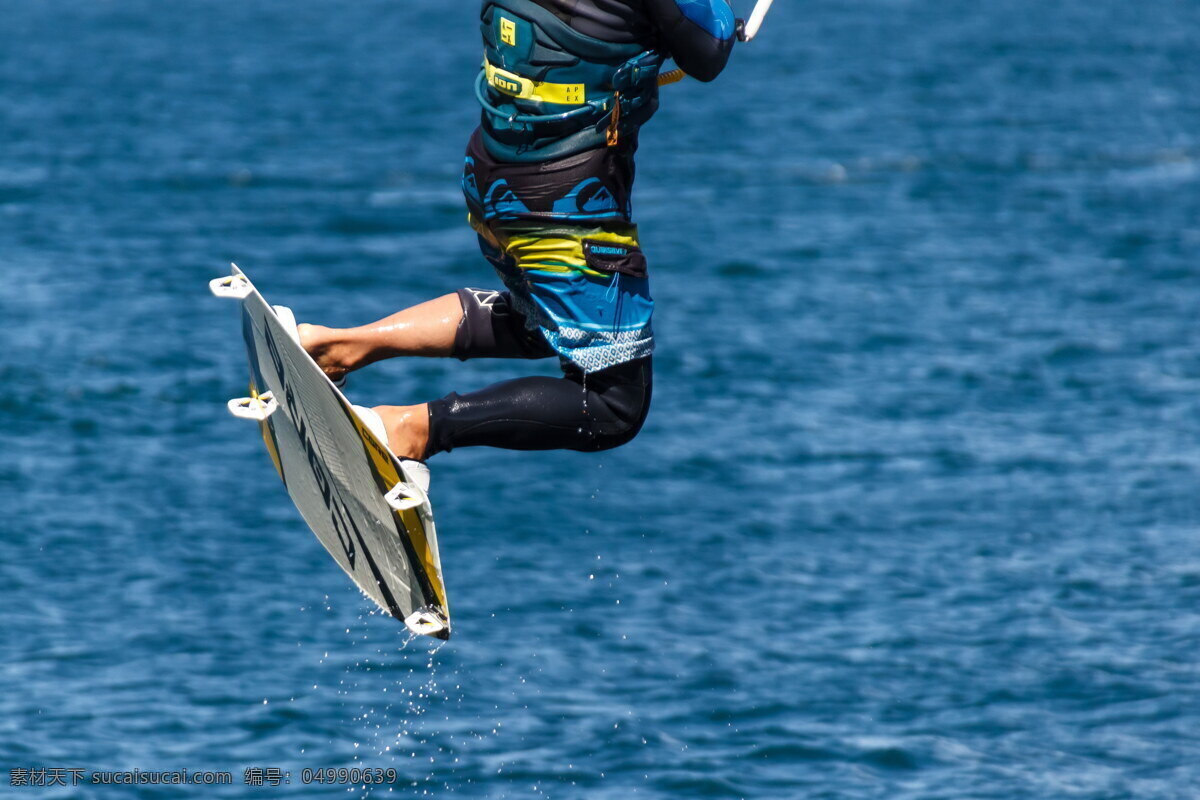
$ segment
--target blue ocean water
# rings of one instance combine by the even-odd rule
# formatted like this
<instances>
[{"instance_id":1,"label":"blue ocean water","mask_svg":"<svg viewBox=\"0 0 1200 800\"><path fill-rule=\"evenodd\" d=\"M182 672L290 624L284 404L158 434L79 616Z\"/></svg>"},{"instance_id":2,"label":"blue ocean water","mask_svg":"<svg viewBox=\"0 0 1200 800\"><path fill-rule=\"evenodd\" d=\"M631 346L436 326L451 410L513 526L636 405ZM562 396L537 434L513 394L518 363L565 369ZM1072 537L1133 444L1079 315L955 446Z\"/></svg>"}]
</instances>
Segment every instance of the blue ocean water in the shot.
<instances>
[{"instance_id":1,"label":"blue ocean water","mask_svg":"<svg viewBox=\"0 0 1200 800\"><path fill-rule=\"evenodd\" d=\"M658 300L655 405L639 439L605 455L460 450L433 460L441 549L457 630L447 645L411 640L356 592L295 514L254 432L222 408L246 383L235 312L204 286L237 260L272 299L325 324L356 324L463 285L493 284L466 226L456 178L476 112L470 88L479 57L474 2L0 0L0 512L0 784L11 797L316 797L914 799L1190 798L1200 793L1200 349L1196 333L1200 293L1200 6L1180 0L1060 0L817 0L776 3L763 33L714 85L676 85L643 138L636 203ZM351 398L367 404L424 400L555 365L411 360L379 364L354 377ZM13 769L230 771L230 788L9 788ZM396 783L372 787L304 783L305 768L394 768ZM286 770L288 786L246 786L246 768Z\"/></svg>"}]
</instances>

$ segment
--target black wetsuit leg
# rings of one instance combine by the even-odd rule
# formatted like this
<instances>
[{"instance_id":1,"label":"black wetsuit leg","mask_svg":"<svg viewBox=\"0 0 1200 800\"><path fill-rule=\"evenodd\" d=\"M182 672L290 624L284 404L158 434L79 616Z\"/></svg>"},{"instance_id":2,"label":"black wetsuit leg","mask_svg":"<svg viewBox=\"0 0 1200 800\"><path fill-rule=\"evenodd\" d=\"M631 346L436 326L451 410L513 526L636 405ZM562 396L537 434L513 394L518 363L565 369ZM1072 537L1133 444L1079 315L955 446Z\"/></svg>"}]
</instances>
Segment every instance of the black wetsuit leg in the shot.
<instances>
[{"instance_id":1,"label":"black wetsuit leg","mask_svg":"<svg viewBox=\"0 0 1200 800\"><path fill-rule=\"evenodd\" d=\"M647 357L585 375L567 363L562 378L535 376L506 381L466 395L454 393L429 403L430 435L426 457L458 447L487 446L521 450L571 449L581 451L597 451L616 447L631 440L639 432L648 412L651 394L651 359ZM459 358L539 358L557 355L537 330L528 330L524 316L513 310L508 293L463 289L458 292L465 314L457 333L454 355Z\"/></svg>"},{"instance_id":2,"label":"black wetsuit leg","mask_svg":"<svg viewBox=\"0 0 1200 800\"><path fill-rule=\"evenodd\" d=\"M651 358L644 358L588 374L571 369L561 378L535 376L502 382L466 395L451 394L429 404L430 436L426 457L458 447L487 446L519 450L570 449L580 451L597 451L613 448L628 442L640 431L649 409L651 393Z\"/></svg>"}]
</instances>

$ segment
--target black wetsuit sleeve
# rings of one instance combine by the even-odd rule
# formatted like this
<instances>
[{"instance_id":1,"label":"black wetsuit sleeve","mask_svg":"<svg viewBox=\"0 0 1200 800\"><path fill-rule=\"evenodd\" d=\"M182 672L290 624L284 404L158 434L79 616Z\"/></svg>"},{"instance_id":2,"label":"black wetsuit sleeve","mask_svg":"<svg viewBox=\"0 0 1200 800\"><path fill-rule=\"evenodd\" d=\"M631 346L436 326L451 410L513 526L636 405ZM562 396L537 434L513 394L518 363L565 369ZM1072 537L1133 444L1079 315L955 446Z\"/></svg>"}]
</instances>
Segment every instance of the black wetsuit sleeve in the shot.
<instances>
[{"instance_id":1,"label":"black wetsuit sleeve","mask_svg":"<svg viewBox=\"0 0 1200 800\"><path fill-rule=\"evenodd\" d=\"M733 12L726 0L645 0L646 6L657 25L664 45L676 64L691 77L706 82L715 79L727 64L736 36Z\"/></svg>"}]
</instances>

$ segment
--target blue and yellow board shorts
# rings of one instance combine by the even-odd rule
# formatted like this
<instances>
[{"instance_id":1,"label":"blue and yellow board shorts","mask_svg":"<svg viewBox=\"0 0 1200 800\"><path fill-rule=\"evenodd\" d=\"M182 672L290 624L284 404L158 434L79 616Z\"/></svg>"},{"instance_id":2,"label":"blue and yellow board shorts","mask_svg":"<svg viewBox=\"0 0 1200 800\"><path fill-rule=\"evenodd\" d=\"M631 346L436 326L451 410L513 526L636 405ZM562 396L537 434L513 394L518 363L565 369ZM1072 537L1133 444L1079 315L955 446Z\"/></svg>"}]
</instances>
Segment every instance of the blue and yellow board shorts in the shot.
<instances>
[{"instance_id":1,"label":"blue and yellow board shorts","mask_svg":"<svg viewBox=\"0 0 1200 800\"><path fill-rule=\"evenodd\" d=\"M508 289L514 310L525 316L527 329L537 330L560 357L587 374L651 355L653 349L652 306L645 258L639 246L636 224L606 224L601 227L548 224L542 221L485 221L473 213L469 221L479 236L481 249Z\"/></svg>"}]
</instances>

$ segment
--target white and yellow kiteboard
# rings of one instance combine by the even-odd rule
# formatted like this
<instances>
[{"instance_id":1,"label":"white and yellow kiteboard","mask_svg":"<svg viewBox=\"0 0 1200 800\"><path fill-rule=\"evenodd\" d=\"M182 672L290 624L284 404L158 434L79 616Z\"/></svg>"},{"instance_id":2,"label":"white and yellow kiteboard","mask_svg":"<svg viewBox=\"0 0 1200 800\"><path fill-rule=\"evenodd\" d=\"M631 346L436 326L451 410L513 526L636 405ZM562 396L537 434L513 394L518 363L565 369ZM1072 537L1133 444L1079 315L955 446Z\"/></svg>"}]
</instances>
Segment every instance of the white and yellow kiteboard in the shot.
<instances>
[{"instance_id":1,"label":"white and yellow kiteboard","mask_svg":"<svg viewBox=\"0 0 1200 800\"><path fill-rule=\"evenodd\" d=\"M210 282L213 295L240 300L243 332L251 372L250 397L233 399L227 405L234 416L259 422L268 453L299 512L323 545L366 595L415 633L446 639L450 634L449 613L428 492L428 474L419 463L397 458L354 407L294 339L294 323L286 324L235 264L230 276Z\"/></svg>"}]
</instances>

